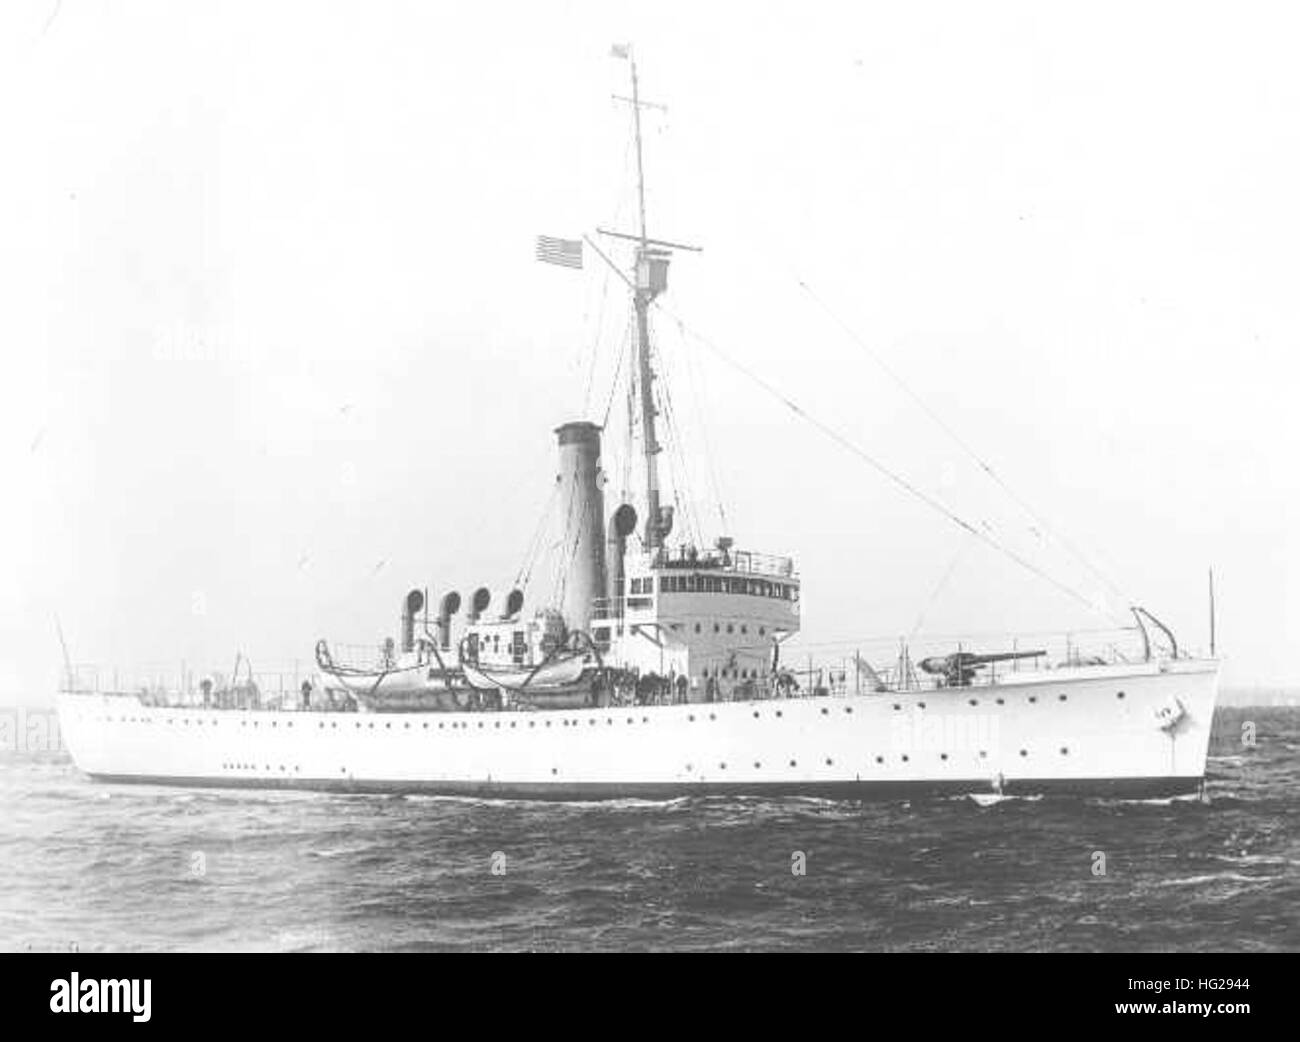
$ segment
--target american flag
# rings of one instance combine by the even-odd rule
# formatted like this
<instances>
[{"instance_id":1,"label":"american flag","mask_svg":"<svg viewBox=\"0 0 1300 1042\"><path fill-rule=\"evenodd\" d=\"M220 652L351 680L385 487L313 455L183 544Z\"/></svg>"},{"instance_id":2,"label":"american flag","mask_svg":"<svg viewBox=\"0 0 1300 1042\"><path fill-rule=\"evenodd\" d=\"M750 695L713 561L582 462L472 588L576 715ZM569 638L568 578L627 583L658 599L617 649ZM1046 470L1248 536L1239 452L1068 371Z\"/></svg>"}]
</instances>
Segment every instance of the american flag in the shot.
<instances>
[{"instance_id":1,"label":"american flag","mask_svg":"<svg viewBox=\"0 0 1300 1042\"><path fill-rule=\"evenodd\" d=\"M538 235L535 256L540 261L579 269L583 268L583 243L579 240L570 240Z\"/></svg>"}]
</instances>

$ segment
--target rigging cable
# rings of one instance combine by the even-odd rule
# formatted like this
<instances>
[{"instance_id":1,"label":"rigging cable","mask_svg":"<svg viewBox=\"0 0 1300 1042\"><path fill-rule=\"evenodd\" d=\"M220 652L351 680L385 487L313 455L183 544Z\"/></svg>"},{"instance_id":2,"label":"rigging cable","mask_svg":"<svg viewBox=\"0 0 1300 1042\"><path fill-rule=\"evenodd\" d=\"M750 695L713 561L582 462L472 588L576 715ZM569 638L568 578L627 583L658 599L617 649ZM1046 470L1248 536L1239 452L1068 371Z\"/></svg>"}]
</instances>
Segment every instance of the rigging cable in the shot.
<instances>
[{"instance_id":1,"label":"rigging cable","mask_svg":"<svg viewBox=\"0 0 1300 1042\"><path fill-rule=\"evenodd\" d=\"M703 396L699 389L702 380L695 371L695 354L687 350L685 330L681 323L677 322L678 333L681 340L687 376L690 404L694 412L701 435L709 478L717 509L721 528L720 534L726 535L729 527L726 516L724 499L718 478L715 456L710 441L707 424L704 419L705 411L701 404Z\"/></svg>"},{"instance_id":2,"label":"rigging cable","mask_svg":"<svg viewBox=\"0 0 1300 1042\"><path fill-rule=\"evenodd\" d=\"M944 504L884 465L841 433L811 414L755 373L745 367L705 337L686 326L681 318L656 301L656 306L673 318L700 343L737 371L781 402L792 412L875 470L894 484L963 530L973 535L1023 568L1054 587L1092 612L1108 614L1090 599L1037 566L1004 544L989 532L973 525Z\"/></svg>"},{"instance_id":3,"label":"rigging cable","mask_svg":"<svg viewBox=\"0 0 1300 1042\"><path fill-rule=\"evenodd\" d=\"M624 336L616 363L610 387L610 393L608 397L601 425L603 429L607 425L612 407L615 394L619 385L619 381L624 359L627 354L627 349L631 335L631 322L630 317L625 327Z\"/></svg>"},{"instance_id":4,"label":"rigging cable","mask_svg":"<svg viewBox=\"0 0 1300 1042\"><path fill-rule=\"evenodd\" d=\"M702 530L695 513L691 485L691 478L682 446L682 440L674 406L666 357L659 352L660 370L664 378L655 382L656 400L664 417L669 436L667 440L668 459L673 488L674 500L681 515L684 527L697 545L703 545Z\"/></svg>"},{"instance_id":5,"label":"rigging cable","mask_svg":"<svg viewBox=\"0 0 1300 1042\"><path fill-rule=\"evenodd\" d=\"M540 514L538 522L532 537L527 545L524 558L516 575L515 586L521 590L526 590L539 554L547 522L550 518L558 498L559 482L553 482L546 504Z\"/></svg>"},{"instance_id":6,"label":"rigging cable","mask_svg":"<svg viewBox=\"0 0 1300 1042\"><path fill-rule=\"evenodd\" d=\"M973 544L969 538L964 538L959 548L922 608L907 639L908 644L914 641L922 626L926 616L933 605L947 585L962 559Z\"/></svg>"},{"instance_id":7,"label":"rigging cable","mask_svg":"<svg viewBox=\"0 0 1300 1042\"><path fill-rule=\"evenodd\" d=\"M602 281L594 333L591 344L591 356L586 387L584 394L582 415L586 415L591 399L600 353L600 343L604 330L604 324L611 272L608 267L602 267L604 276ZM630 191L621 191L613 211L612 225L616 227L621 223L622 216L630 201ZM624 163L628 163L631 153L632 145L629 141L625 152ZM617 384L617 371L613 379Z\"/></svg>"},{"instance_id":8,"label":"rigging cable","mask_svg":"<svg viewBox=\"0 0 1300 1042\"><path fill-rule=\"evenodd\" d=\"M876 364L976 465L992 481L1036 523L1040 529L1063 546L1071 556L1125 604L1134 603L1121 588L1087 558L1073 543L1058 532L1020 496L1005 481L963 438L906 383L899 374L826 304L824 300L801 278L796 278L798 284L844 333L850 337Z\"/></svg>"},{"instance_id":9,"label":"rigging cable","mask_svg":"<svg viewBox=\"0 0 1300 1042\"><path fill-rule=\"evenodd\" d=\"M610 280L610 271L604 270L591 350L586 383L580 415L586 416L590 402L596 373L597 365L600 356L599 344L603 330L603 324Z\"/></svg>"}]
</instances>

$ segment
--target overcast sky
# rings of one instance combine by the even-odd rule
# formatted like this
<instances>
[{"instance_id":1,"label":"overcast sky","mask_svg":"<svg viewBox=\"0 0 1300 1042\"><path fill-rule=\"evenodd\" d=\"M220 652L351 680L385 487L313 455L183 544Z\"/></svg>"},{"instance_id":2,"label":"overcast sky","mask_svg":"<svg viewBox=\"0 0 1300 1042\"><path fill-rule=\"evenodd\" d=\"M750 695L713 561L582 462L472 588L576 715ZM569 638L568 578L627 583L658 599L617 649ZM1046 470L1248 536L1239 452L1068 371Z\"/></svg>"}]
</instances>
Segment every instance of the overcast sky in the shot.
<instances>
[{"instance_id":1,"label":"overcast sky","mask_svg":"<svg viewBox=\"0 0 1300 1042\"><path fill-rule=\"evenodd\" d=\"M1227 683L1300 683L1300 489L1293 382L1300 336L1300 74L1290 5L1098 4L678 4L96 3L20 0L0 9L0 461L7 485L0 531L0 698L38 700L58 679L57 613L78 661L227 668L239 649L261 670L309 660L317 637L364 643L391 633L406 588L504 588L517 576L552 489L555 425L579 417L603 422L627 321L626 299L593 256L581 274L533 262L536 234L571 236L634 220L626 78L609 44L633 40L647 98L646 155L650 233L705 247L675 258L657 340L683 451L665 462L694 500L703 539L726 532L747 548L795 556L804 580L804 647L833 650L897 636L1083 630L1122 616L1127 598L1148 606L1192 646L1207 646L1206 569L1215 566ZM908 495L815 424L821 424L1091 603L1093 611ZM616 392L607 434L611 497L619 488L623 420ZM748 372L816 419L801 419Z\"/></svg>"}]
</instances>

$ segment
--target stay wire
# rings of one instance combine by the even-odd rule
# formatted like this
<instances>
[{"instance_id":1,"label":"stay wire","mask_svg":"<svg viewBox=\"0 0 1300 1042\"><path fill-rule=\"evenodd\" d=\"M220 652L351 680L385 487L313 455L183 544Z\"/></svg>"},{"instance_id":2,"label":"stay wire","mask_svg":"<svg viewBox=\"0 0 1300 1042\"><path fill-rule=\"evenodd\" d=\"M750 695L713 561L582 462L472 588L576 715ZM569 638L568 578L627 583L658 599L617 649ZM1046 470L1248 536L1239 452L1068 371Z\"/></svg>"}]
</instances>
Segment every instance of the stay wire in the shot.
<instances>
[{"instance_id":1,"label":"stay wire","mask_svg":"<svg viewBox=\"0 0 1300 1042\"><path fill-rule=\"evenodd\" d=\"M971 534L1029 572L1094 613L1102 613L1093 601L1032 563L990 534L967 521L947 506L884 465L838 431L808 412L761 377L744 366L702 335L686 326L683 320L656 301L657 306L682 326L696 340L741 374L786 406L789 410L903 490L966 532Z\"/></svg>"}]
</instances>

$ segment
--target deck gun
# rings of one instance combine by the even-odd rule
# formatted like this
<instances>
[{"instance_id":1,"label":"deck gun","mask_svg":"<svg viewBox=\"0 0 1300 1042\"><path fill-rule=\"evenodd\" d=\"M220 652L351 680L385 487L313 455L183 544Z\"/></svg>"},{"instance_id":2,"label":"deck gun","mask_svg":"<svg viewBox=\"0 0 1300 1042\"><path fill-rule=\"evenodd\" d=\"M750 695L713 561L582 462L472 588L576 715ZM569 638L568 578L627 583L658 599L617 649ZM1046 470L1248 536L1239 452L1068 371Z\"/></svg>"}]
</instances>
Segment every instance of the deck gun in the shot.
<instances>
[{"instance_id":1,"label":"deck gun","mask_svg":"<svg viewBox=\"0 0 1300 1042\"><path fill-rule=\"evenodd\" d=\"M926 673L942 677L944 686L954 687L969 686L980 668L995 662L1041 657L1048 653L1044 650L982 654L967 652L958 652L944 656L929 657L921 660L918 666Z\"/></svg>"}]
</instances>

